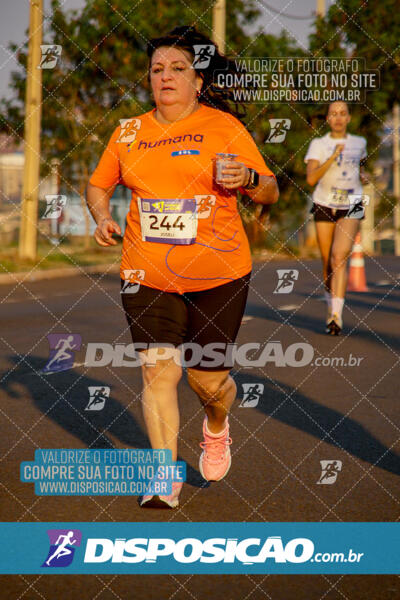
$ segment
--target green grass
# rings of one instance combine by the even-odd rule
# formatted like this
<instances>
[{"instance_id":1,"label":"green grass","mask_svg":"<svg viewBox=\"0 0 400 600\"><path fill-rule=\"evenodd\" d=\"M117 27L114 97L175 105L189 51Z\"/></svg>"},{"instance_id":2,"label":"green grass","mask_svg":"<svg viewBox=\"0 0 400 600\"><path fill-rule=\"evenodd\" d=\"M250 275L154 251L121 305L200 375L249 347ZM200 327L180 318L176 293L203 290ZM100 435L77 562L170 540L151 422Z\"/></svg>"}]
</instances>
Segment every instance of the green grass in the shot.
<instances>
[{"instance_id":1,"label":"green grass","mask_svg":"<svg viewBox=\"0 0 400 600\"><path fill-rule=\"evenodd\" d=\"M0 252L0 273L15 272L24 272L38 269L42 270L58 268L68 268L78 266L86 266L108 264L119 264L121 255L121 243L114 247L104 248L99 247L92 239L88 251L84 248L83 243L70 242L66 240L59 246L54 246L47 242L41 241L38 246L37 259L33 261L19 259L18 246L14 244ZM308 251L299 252L298 247L285 248L285 246L275 242L259 247L255 245L252 249L253 259L265 258L267 254L270 260L276 260L300 256L309 258L314 257L312 252Z\"/></svg>"},{"instance_id":2,"label":"green grass","mask_svg":"<svg viewBox=\"0 0 400 600\"><path fill-rule=\"evenodd\" d=\"M87 251L82 244L72 244L64 243L60 246L54 246L48 243L40 242L38 246L37 259L34 261L20 259L18 255L18 249L16 246L7 248L0 252L0 273L29 271L33 269L44 269L65 268L79 266L84 266L119 263L121 252L121 243L114 247L104 248L98 247L92 239L90 246Z\"/></svg>"}]
</instances>

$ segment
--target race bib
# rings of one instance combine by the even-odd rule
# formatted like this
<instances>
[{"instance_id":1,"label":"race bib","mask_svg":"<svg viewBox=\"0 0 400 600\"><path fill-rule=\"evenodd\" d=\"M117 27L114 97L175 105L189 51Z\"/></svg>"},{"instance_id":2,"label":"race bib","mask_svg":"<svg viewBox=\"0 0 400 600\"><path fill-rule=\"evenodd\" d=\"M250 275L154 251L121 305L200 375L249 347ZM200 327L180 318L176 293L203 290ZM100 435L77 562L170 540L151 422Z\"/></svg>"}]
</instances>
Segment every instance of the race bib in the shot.
<instances>
[{"instance_id":1,"label":"race bib","mask_svg":"<svg viewBox=\"0 0 400 600\"><path fill-rule=\"evenodd\" d=\"M196 241L198 219L197 221L196 203L196 199L162 199L164 200L138 198L138 202L141 226L142 240L146 241L162 243L188 245L192 244Z\"/></svg>"},{"instance_id":2,"label":"race bib","mask_svg":"<svg viewBox=\"0 0 400 600\"><path fill-rule=\"evenodd\" d=\"M352 189L343 189L332 187L329 196L329 206L332 208L348 208L350 203L349 196L351 194L355 191Z\"/></svg>"}]
</instances>

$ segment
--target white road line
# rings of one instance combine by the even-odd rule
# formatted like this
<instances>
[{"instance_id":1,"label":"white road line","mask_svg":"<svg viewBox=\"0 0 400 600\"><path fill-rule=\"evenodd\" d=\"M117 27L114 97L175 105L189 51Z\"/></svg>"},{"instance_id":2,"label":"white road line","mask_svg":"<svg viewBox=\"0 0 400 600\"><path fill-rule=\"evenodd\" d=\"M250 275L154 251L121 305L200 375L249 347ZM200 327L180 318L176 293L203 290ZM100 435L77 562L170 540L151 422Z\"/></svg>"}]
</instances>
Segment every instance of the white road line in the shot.
<instances>
[{"instance_id":1,"label":"white road line","mask_svg":"<svg viewBox=\"0 0 400 600\"><path fill-rule=\"evenodd\" d=\"M292 304L290 305L285 305L277 307L277 310L286 311L291 311L301 307L297 304Z\"/></svg>"},{"instance_id":2,"label":"white road line","mask_svg":"<svg viewBox=\"0 0 400 600\"><path fill-rule=\"evenodd\" d=\"M244 323L248 321L253 319L253 317L251 316L245 315L247 316L243 316L241 323L243 324Z\"/></svg>"},{"instance_id":3,"label":"white road line","mask_svg":"<svg viewBox=\"0 0 400 600\"><path fill-rule=\"evenodd\" d=\"M393 285L394 281L386 280L382 280L378 281L371 285L380 286L384 286Z\"/></svg>"}]
</instances>

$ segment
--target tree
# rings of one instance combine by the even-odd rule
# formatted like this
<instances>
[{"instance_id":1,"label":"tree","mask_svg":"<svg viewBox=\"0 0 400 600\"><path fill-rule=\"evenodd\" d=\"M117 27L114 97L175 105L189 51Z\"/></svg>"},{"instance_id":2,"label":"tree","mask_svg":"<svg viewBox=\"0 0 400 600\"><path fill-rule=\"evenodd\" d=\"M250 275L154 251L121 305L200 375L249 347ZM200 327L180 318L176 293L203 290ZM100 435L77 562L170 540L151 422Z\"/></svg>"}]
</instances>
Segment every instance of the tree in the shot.
<instances>
[{"instance_id":1,"label":"tree","mask_svg":"<svg viewBox=\"0 0 400 600\"><path fill-rule=\"evenodd\" d=\"M365 102L352 106L352 130L357 133L366 137L368 142L368 166L372 167L382 147L385 121L394 104L400 102L400 47L398 42L400 34L400 17L397 0L388 0L371 3L365 2L361 4L358 0L343 0L333 4L329 10L325 19L318 19L315 35L311 36L311 51L320 56L364 57L367 70L379 73L380 87L377 91L367 92ZM381 201L382 206L378 208L377 214L382 218L385 213L387 217L393 210L394 199L382 196Z\"/></svg>"},{"instance_id":2,"label":"tree","mask_svg":"<svg viewBox=\"0 0 400 600\"><path fill-rule=\"evenodd\" d=\"M179 25L194 24L205 33L211 36L212 7L208 0L199 0L195 3L177 3L171 0L138 3L133 6L122 0L114 0L112 4L98 0L91 1L80 11L64 12L59 0L52 0L52 12L43 43L62 45L62 56L55 68L43 71L42 150L42 174L48 172L51 158L59 158L61 182L66 194L74 192L83 199L83 192L89 175L119 120L149 110L152 104L147 77L147 41ZM272 210L271 218L279 222L281 213L289 207L293 216L304 204L306 198L297 182L304 179L304 168L298 151L299 143L307 134L302 117L292 107L283 105L249 105L247 122L267 162L277 174L282 192L279 207ZM242 55L244 49L247 57L293 56L300 51L287 36L266 35L259 30L252 34L246 33L248 25L254 25L259 14L257 1L231 0L227 17L227 30L226 51L229 56ZM23 72L15 72L12 77L13 99L1 101L4 114L0 129L17 137L23 135L25 81ZM292 118L292 133L285 145L263 144L269 129L268 118L278 116ZM245 210L248 219L257 225L255 207ZM26 64L26 48L18 52L18 60L23 68ZM260 226L257 233L265 233L264 227Z\"/></svg>"},{"instance_id":3,"label":"tree","mask_svg":"<svg viewBox=\"0 0 400 600\"><path fill-rule=\"evenodd\" d=\"M68 192L74 192L82 197L88 176L120 118L146 111L151 107L147 73L146 45L148 40L178 25L194 23L210 34L212 7L206 0L200 0L192 6L165 0L150 3L142 2L131 6L122 0L114 0L113 4L96 0L90 2L80 11L64 12L59 0L52 0L52 15L42 43L62 45L62 57L54 69L43 69L42 153L41 170L43 175L49 171L51 158L60 159L61 183ZM11 86L15 93L14 99L1 101L2 115L0 129L18 140L23 138L25 79L24 72L13 72ZM251 22L258 16L252 2L246 3L241 0L235 0L230 4L228 45L250 42L243 32L241 21ZM20 65L26 70L27 52L27 46L17 54ZM18 47L12 43L9 48L15 52Z\"/></svg>"}]
</instances>

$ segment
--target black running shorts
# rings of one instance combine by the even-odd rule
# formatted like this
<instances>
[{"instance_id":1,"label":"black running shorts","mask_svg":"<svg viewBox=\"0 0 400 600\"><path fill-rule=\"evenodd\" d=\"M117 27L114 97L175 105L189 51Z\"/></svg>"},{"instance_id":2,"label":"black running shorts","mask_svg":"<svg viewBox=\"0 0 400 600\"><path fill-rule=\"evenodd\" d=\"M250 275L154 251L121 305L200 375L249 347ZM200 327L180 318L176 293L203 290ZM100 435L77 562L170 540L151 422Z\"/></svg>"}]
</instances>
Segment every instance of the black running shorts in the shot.
<instances>
[{"instance_id":1,"label":"black running shorts","mask_svg":"<svg viewBox=\"0 0 400 600\"><path fill-rule=\"evenodd\" d=\"M159 344L171 344L176 347L188 342L197 344L203 347L211 343L233 343L239 330L244 312L247 298L251 273L240 278L207 290L181 294L161 291L141 284L136 293L121 293L123 307L129 324L133 343ZM201 365L192 368L204 370L222 370L230 367L206 367Z\"/></svg>"},{"instance_id":2,"label":"black running shorts","mask_svg":"<svg viewBox=\"0 0 400 600\"><path fill-rule=\"evenodd\" d=\"M348 217L349 213L349 209L334 209L314 203L310 212L314 215L315 222L329 222L336 223L339 219ZM362 211L362 204L358 204L353 207L353 214L360 206ZM360 220L361 220L365 217L361 217Z\"/></svg>"}]
</instances>

